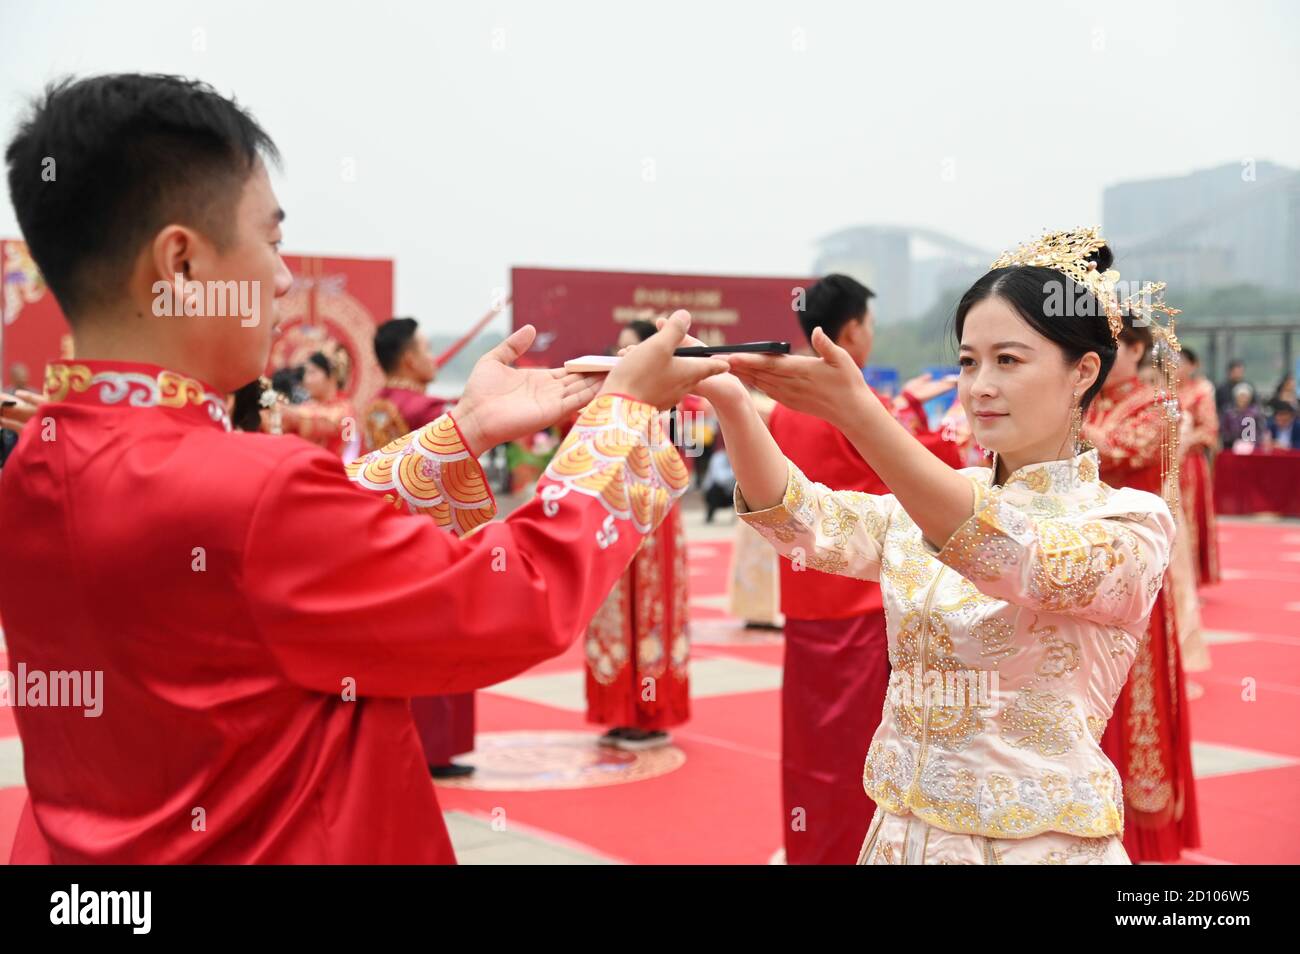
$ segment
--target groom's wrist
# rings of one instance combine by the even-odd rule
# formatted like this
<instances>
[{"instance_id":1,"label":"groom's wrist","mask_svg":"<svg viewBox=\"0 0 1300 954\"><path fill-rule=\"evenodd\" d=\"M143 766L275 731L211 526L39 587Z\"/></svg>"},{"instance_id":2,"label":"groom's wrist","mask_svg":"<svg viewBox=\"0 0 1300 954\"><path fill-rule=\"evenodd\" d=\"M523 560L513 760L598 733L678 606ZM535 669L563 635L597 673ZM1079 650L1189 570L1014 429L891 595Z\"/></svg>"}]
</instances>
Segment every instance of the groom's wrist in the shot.
<instances>
[{"instance_id":1,"label":"groom's wrist","mask_svg":"<svg viewBox=\"0 0 1300 954\"><path fill-rule=\"evenodd\" d=\"M490 437L481 430L475 417L472 404L461 401L447 413L462 442L471 457L477 458L482 451L496 445L500 441L492 441Z\"/></svg>"}]
</instances>

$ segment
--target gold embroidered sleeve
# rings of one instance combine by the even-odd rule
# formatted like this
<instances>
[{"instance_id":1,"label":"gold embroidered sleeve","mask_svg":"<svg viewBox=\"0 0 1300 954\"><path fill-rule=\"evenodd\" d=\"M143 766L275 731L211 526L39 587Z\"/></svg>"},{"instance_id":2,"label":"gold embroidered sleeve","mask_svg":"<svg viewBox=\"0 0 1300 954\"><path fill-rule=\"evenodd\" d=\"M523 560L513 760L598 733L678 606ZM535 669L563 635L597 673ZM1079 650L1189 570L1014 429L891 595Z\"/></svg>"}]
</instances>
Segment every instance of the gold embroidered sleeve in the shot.
<instances>
[{"instance_id":1,"label":"gold embroidered sleeve","mask_svg":"<svg viewBox=\"0 0 1300 954\"><path fill-rule=\"evenodd\" d=\"M450 414L444 414L429 424L347 464L346 473L357 485L383 494L396 508L431 517L439 527L463 536L491 520L497 511L496 503L478 461L469 451Z\"/></svg>"},{"instance_id":2,"label":"gold embroidered sleeve","mask_svg":"<svg viewBox=\"0 0 1300 954\"><path fill-rule=\"evenodd\" d=\"M601 394L584 409L549 464L537 488L547 514L554 514L563 499L572 495L597 499L606 511L611 528L616 519L629 520L637 533L645 535L653 533L689 486L689 472L664 427L663 415L653 406L621 394ZM606 538L598 538L597 543L604 549Z\"/></svg>"},{"instance_id":3,"label":"gold embroidered sleeve","mask_svg":"<svg viewBox=\"0 0 1300 954\"><path fill-rule=\"evenodd\" d=\"M1148 617L1170 556L1175 524L1164 502L1154 495L1132 490L1117 491L1103 508L1073 516L1048 518L1031 516L1002 500L1001 492L992 489L977 505L977 510L934 555L974 584L983 594L1032 609L1078 616L1109 625L1126 626Z\"/></svg>"},{"instance_id":4,"label":"gold embroidered sleeve","mask_svg":"<svg viewBox=\"0 0 1300 954\"><path fill-rule=\"evenodd\" d=\"M795 565L844 576L876 581L879 577L885 531L896 502L892 495L882 496L853 491L834 491L821 484L810 481L792 462L787 461L789 472L787 487L782 502L776 506L762 511L750 511L737 485L735 493L735 504L738 515Z\"/></svg>"}]
</instances>

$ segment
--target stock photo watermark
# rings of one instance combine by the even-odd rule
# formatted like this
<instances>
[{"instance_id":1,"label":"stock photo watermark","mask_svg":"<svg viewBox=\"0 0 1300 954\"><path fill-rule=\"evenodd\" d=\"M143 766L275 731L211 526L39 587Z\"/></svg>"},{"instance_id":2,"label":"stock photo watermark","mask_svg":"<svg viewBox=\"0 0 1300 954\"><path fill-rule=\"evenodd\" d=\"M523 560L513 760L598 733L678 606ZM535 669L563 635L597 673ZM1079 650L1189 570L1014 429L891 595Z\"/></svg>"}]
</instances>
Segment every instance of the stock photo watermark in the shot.
<instances>
[{"instance_id":1,"label":"stock photo watermark","mask_svg":"<svg viewBox=\"0 0 1300 954\"><path fill-rule=\"evenodd\" d=\"M891 705L904 708L920 708L925 707L991 709L998 691L998 675L997 671L975 670L942 671L934 669L923 669L918 661L908 670L894 670L890 675L887 692L887 697Z\"/></svg>"},{"instance_id":2,"label":"stock photo watermark","mask_svg":"<svg viewBox=\"0 0 1300 954\"><path fill-rule=\"evenodd\" d=\"M19 663L15 671L0 669L0 707L29 708L81 708L85 718L98 718L103 713L103 670L46 671L42 670L29 670L25 663Z\"/></svg>"},{"instance_id":3,"label":"stock photo watermark","mask_svg":"<svg viewBox=\"0 0 1300 954\"><path fill-rule=\"evenodd\" d=\"M50 924L58 926L101 925L131 926L133 934L148 934L151 930L152 892L147 890L98 891L82 889L78 883L73 883L67 891L56 891L51 896Z\"/></svg>"},{"instance_id":4,"label":"stock photo watermark","mask_svg":"<svg viewBox=\"0 0 1300 954\"><path fill-rule=\"evenodd\" d=\"M171 282L160 280L152 284L153 295L152 312L157 317L239 318L242 327L257 327L261 320L261 282L257 280L247 281L199 281L186 278L178 272Z\"/></svg>"}]
</instances>

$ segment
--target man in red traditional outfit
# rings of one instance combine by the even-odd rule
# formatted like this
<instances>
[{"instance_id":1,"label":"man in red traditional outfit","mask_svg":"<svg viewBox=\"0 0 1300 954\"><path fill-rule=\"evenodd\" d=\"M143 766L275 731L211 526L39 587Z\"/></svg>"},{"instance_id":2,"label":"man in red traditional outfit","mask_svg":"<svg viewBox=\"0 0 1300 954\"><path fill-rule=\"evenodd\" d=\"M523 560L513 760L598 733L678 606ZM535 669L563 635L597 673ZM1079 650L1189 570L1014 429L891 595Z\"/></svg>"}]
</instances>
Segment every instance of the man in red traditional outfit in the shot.
<instances>
[{"instance_id":1,"label":"man in red traditional outfit","mask_svg":"<svg viewBox=\"0 0 1300 954\"><path fill-rule=\"evenodd\" d=\"M227 431L225 395L258 376L268 359L277 301L291 283L278 249L282 216L261 158L275 147L250 116L205 85L179 78L127 74L60 84L48 90L6 151L10 191L23 235L72 326L78 359L50 366L45 400L0 476L0 605L11 662L31 673L85 674L103 682L96 712L73 705L16 707L29 795L11 856L18 862L453 862L454 858L410 715L411 696L468 691L513 676L568 646L687 484L685 467L664 436L658 413L724 362L671 357L689 319L677 316L600 384L584 376L511 367L535 335L523 327L478 363L454 411L345 469L337 457L305 440ZM538 497L504 521L487 524L495 506L474 456L489 445L536 429L585 405L584 412L542 480ZM155 286L179 275L199 285L253 288L257 318L154 316ZM42 176L46 157L57 157L57 177Z\"/></svg>"},{"instance_id":2,"label":"man in red traditional outfit","mask_svg":"<svg viewBox=\"0 0 1300 954\"><path fill-rule=\"evenodd\" d=\"M438 367L427 340L414 318L398 317L383 323L376 330L374 346L377 359L386 376L384 387L377 394L366 414L367 431L370 447L379 448L416 428L429 424L445 412L447 401L426 395L426 388L436 379ZM412 698L411 709L429 770L434 778L453 778L471 775L474 767L453 762L453 756L473 750L475 731L475 698L473 692Z\"/></svg>"},{"instance_id":3,"label":"man in red traditional outfit","mask_svg":"<svg viewBox=\"0 0 1300 954\"><path fill-rule=\"evenodd\" d=\"M786 861L791 864L852 864L857 858L873 812L862 785L862 765L881 717L890 674L885 621L879 584L824 573L780 560L780 602L786 619L782 703L782 770ZM838 489L886 495L889 490L841 432L824 420L776 404L768 426L783 453L811 479ZM860 368L867 363L875 336L870 290L848 276L830 275L808 288L799 321L809 339L818 326L851 355ZM894 411L921 442L952 467L959 466L957 447L929 430L920 400L906 390ZM915 382L914 387L927 387L926 399L953 385Z\"/></svg>"},{"instance_id":4,"label":"man in red traditional outfit","mask_svg":"<svg viewBox=\"0 0 1300 954\"><path fill-rule=\"evenodd\" d=\"M427 387L437 378L438 366L427 339L413 317L398 317L385 322L377 328L374 340L376 357L386 376L385 383L367 409L366 430L370 449L377 449L415 428L432 421L445 411L448 401L426 394Z\"/></svg>"}]
</instances>

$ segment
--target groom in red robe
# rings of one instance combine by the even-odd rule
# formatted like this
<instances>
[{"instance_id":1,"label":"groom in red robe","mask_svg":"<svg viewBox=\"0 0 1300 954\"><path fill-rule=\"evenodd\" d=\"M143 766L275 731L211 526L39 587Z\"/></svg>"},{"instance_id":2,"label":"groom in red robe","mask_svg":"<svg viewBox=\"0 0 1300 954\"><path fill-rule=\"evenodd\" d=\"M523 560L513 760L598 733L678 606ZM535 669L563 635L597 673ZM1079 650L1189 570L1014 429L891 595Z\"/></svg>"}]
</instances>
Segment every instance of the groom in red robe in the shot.
<instances>
[{"instance_id":1,"label":"groom in red robe","mask_svg":"<svg viewBox=\"0 0 1300 954\"><path fill-rule=\"evenodd\" d=\"M282 218L263 161L275 147L251 116L204 84L175 77L123 74L62 83L48 90L5 151L9 187L23 237L72 326L77 359L50 366L46 396L0 476L0 607L11 665L38 681L59 675L59 696L12 684L29 798L15 837L13 861L66 863L453 862L454 858L408 707L412 696L465 692L517 674L568 647L688 482L681 458L665 442L658 412L725 362L671 356L689 321L680 313L600 383L584 376L511 367L535 336L523 327L478 363L455 410L350 466L300 438L228 432L225 396L262 372L290 275L279 253ZM538 429L585 406L530 502L505 521L486 523L495 508L475 456L491 445ZM79 690L102 685L92 707Z\"/></svg>"},{"instance_id":2,"label":"groom in red robe","mask_svg":"<svg viewBox=\"0 0 1300 954\"><path fill-rule=\"evenodd\" d=\"M870 741L881 719L890 672L885 619L879 584L796 567L786 559L779 560L781 610L786 618L782 700L782 778L786 861L790 864L854 864L875 808L863 790L862 771ZM836 489L887 495L890 491L841 432L825 420L777 404L768 426L781 451L812 480ZM799 320L808 339L818 326L865 367L875 338L870 290L848 276L830 275L808 288ZM928 429L920 398L906 389L894 412L923 444L952 467L959 464L956 446ZM918 381L908 387L937 393L940 386Z\"/></svg>"},{"instance_id":3,"label":"groom in red robe","mask_svg":"<svg viewBox=\"0 0 1300 954\"><path fill-rule=\"evenodd\" d=\"M381 447L414 428L429 423L443 413L447 405L445 399L429 396L425 392L437 377L438 365L427 340L414 318L399 317L390 319L377 327L374 339L376 357L385 374L385 382L372 401L367 416L367 433L372 445L369 449Z\"/></svg>"}]
</instances>

